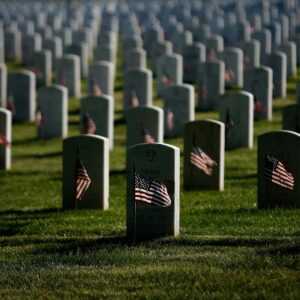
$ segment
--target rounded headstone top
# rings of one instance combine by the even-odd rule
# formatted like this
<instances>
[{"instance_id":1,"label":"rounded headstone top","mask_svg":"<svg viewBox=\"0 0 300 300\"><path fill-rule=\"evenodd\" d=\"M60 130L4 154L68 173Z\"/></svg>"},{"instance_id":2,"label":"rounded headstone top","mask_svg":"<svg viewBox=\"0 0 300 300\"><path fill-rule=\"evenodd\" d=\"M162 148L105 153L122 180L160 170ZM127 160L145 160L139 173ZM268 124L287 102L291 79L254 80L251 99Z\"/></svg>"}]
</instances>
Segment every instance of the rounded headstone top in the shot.
<instances>
[{"instance_id":1,"label":"rounded headstone top","mask_svg":"<svg viewBox=\"0 0 300 300\"><path fill-rule=\"evenodd\" d=\"M108 61L100 60L101 61L96 61L92 66L91 64L92 69L94 67L104 67L113 68L113 63Z\"/></svg>"}]
</instances>

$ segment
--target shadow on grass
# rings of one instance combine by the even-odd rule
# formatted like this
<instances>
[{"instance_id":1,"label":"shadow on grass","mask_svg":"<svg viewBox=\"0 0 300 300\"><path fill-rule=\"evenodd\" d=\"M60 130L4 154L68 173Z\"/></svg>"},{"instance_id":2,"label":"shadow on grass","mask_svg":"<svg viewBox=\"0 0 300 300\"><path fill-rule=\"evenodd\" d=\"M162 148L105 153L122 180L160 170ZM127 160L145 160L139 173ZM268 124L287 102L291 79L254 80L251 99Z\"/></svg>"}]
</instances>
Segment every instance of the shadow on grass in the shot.
<instances>
[{"instance_id":1,"label":"shadow on grass","mask_svg":"<svg viewBox=\"0 0 300 300\"><path fill-rule=\"evenodd\" d=\"M212 238L206 237L208 238L191 239L187 238L177 239L168 239L157 242L162 245L172 246L193 247L252 247L267 247L258 253L268 255L276 255L280 249L285 249L287 254L289 249L293 249L295 251L299 251L296 253L300 254L300 241L297 241L297 245L290 245L292 242L288 240L272 238L267 238L263 239L257 238L242 238L238 237Z\"/></svg>"},{"instance_id":2,"label":"shadow on grass","mask_svg":"<svg viewBox=\"0 0 300 300\"><path fill-rule=\"evenodd\" d=\"M23 234L22 228L28 225L30 225L33 220L35 221L38 219L44 219L52 214L56 214L62 211L62 209L56 208L50 208L52 209L18 210L13 209L0 211L0 216L1 220L0 225L0 237L10 237L19 234Z\"/></svg>"},{"instance_id":3,"label":"shadow on grass","mask_svg":"<svg viewBox=\"0 0 300 300\"><path fill-rule=\"evenodd\" d=\"M232 175L226 176L226 180L234 180L249 179L256 179L257 177L257 173L251 173L253 174L237 175Z\"/></svg>"},{"instance_id":4,"label":"shadow on grass","mask_svg":"<svg viewBox=\"0 0 300 300\"><path fill-rule=\"evenodd\" d=\"M114 125L116 126L120 125L124 125L126 122L126 121L125 117L122 117L114 120Z\"/></svg>"},{"instance_id":5,"label":"shadow on grass","mask_svg":"<svg viewBox=\"0 0 300 300\"><path fill-rule=\"evenodd\" d=\"M13 146L15 146L27 144L32 144L38 141L39 141L41 140L37 137L35 137L31 138L33 137L29 138L23 139L13 141Z\"/></svg>"},{"instance_id":6,"label":"shadow on grass","mask_svg":"<svg viewBox=\"0 0 300 300\"><path fill-rule=\"evenodd\" d=\"M117 114L122 114L123 116L124 110L122 109L116 109L115 112Z\"/></svg>"},{"instance_id":7,"label":"shadow on grass","mask_svg":"<svg viewBox=\"0 0 300 300\"><path fill-rule=\"evenodd\" d=\"M80 113L80 109L77 108L77 109L70 110L68 114L71 115L79 115Z\"/></svg>"},{"instance_id":8,"label":"shadow on grass","mask_svg":"<svg viewBox=\"0 0 300 300\"><path fill-rule=\"evenodd\" d=\"M126 175L127 172L126 169L121 169L123 170L110 170L110 176L119 175Z\"/></svg>"},{"instance_id":9,"label":"shadow on grass","mask_svg":"<svg viewBox=\"0 0 300 300\"><path fill-rule=\"evenodd\" d=\"M299 256L300 254L300 242L297 243L293 245L289 245L285 244L273 247L273 248L262 249L257 251L257 254L263 256Z\"/></svg>"},{"instance_id":10,"label":"shadow on grass","mask_svg":"<svg viewBox=\"0 0 300 300\"><path fill-rule=\"evenodd\" d=\"M1 222L0 225L0 236L3 237L10 237L19 234L21 231L22 233L22 228L30 224L29 220L28 222L24 222L20 223L13 222L13 224L9 224L5 223L5 224Z\"/></svg>"},{"instance_id":11,"label":"shadow on grass","mask_svg":"<svg viewBox=\"0 0 300 300\"><path fill-rule=\"evenodd\" d=\"M16 216L19 217L23 216L30 217L37 217L37 215L44 216L49 214L54 213L62 212L63 210L60 208L50 208L46 209L38 209L20 210L14 209L4 210L0 210L0 216L3 217L7 217L12 218ZM9 216L12 215L14 216Z\"/></svg>"},{"instance_id":12,"label":"shadow on grass","mask_svg":"<svg viewBox=\"0 0 300 300\"><path fill-rule=\"evenodd\" d=\"M123 90L123 85L121 84L116 84L114 90L115 92L119 92Z\"/></svg>"},{"instance_id":13,"label":"shadow on grass","mask_svg":"<svg viewBox=\"0 0 300 300\"><path fill-rule=\"evenodd\" d=\"M25 158L23 159L30 158L41 159L52 158L62 156L62 151L58 151L56 152L43 153L33 154L24 154L16 155L17 158Z\"/></svg>"},{"instance_id":14,"label":"shadow on grass","mask_svg":"<svg viewBox=\"0 0 300 300\"><path fill-rule=\"evenodd\" d=\"M48 245L42 248L33 250L33 254L57 254L61 255L68 254L66 255L74 254L79 252L83 254L96 251L99 249L108 248L114 248L124 246L129 246L126 236L110 236L106 237L87 239L71 239L61 240L57 239L52 241L52 245ZM40 241L34 241L38 243Z\"/></svg>"},{"instance_id":15,"label":"shadow on grass","mask_svg":"<svg viewBox=\"0 0 300 300\"><path fill-rule=\"evenodd\" d=\"M80 121L78 120L74 121L76 120L71 120L67 123L71 126L79 126L80 125Z\"/></svg>"},{"instance_id":16,"label":"shadow on grass","mask_svg":"<svg viewBox=\"0 0 300 300\"><path fill-rule=\"evenodd\" d=\"M54 180L59 177L61 178L61 171L51 171L51 175L50 172L45 172L45 170L35 170L29 171L25 169L26 170L20 171L21 170L15 171L16 170L9 171L9 175L16 176L35 176L39 175L45 177L50 177L50 180Z\"/></svg>"}]
</instances>

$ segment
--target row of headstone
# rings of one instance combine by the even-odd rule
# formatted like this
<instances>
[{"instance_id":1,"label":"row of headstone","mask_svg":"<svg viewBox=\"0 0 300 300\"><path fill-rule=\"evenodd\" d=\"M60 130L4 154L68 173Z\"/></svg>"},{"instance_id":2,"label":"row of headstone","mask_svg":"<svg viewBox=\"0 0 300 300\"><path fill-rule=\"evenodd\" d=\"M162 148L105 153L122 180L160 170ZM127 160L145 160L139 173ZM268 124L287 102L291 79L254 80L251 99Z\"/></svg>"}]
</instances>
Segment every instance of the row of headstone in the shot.
<instances>
[{"instance_id":1,"label":"row of headstone","mask_svg":"<svg viewBox=\"0 0 300 300\"><path fill-rule=\"evenodd\" d=\"M128 175L127 194L127 234L129 239L136 240L154 238L170 235L175 236L179 234L180 221L179 198L179 149L169 145L156 143L154 144L139 144L129 148L127 168ZM63 195L63 209L86 208L108 209L108 139L91 135L81 135L83 136L68 138L64 142ZM297 157L296 152L300 146L299 134L286 131L263 134L258 141L258 208L281 207L299 207L296 179L299 168L291 159ZM186 189L211 189L224 190L224 171L225 127L222 122L208 120L191 122L185 127L186 137L184 143L184 185ZM286 145L294 145L287 149ZM212 135L215 140L211 139Z\"/></svg>"}]
</instances>

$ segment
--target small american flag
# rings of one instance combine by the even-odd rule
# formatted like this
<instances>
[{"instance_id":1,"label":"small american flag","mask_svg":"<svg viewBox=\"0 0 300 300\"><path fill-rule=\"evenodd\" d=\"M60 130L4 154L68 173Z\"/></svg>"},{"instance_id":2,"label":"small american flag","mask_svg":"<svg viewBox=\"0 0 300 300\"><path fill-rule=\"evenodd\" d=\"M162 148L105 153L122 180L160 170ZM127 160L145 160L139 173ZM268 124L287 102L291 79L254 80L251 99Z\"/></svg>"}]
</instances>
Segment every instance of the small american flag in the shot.
<instances>
[{"instance_id":1,"label":"small american flag","mask_svg":"<svg viewBox=\"0 0 300 300\"><path fill-rule=\"evenodd\" d=\"M131 91L130 106L133 107L138 107L139 105L139 100L137 96L135 91Z\"/></svg>"},{"instance_id":2,"label":"small american flag","mask_svg":"<svg viewBox=\"0 0 300 300\"><path fill-rule=\"evenodd\" d=\"M207 60L209 62L213 62L217 61L217 57L216 52L214 49L210 49L209 51L208 49Z\"/></svg>"},{"instance_id":3,"label":"small american flag","mask_svg":"<svg viewBox=\"0 0 300 300\"><path fill-rule=\"evenodd\" d=\"M66 86L66 83L65 76L66 75L62 74L60 80L60 84L64 86Z\"/></svg>"},{"instance_id":4,"label":"small american flag","mask_svg":"<svg viewBox=\"0 0 300 300\"><path fill-rule=\"evenodd\" d=\"M150 133L149 130L145 129L143 129L142 132L144 140L144 143L151 144L155 143L155 139L153 137Z\"/></svg>"},{"instance_id":5,"label":"small american flag","mask_svg":"<svg viewBox=\"0 0 300 300\"><path fill-rule=\"evenodd\" d=\"M231 129L235 126L234 122L231 116L229 109L226 112L225 128L226 130L226 136L229 137Z\"/></svg>"},{"instance_id":6,"label":"small american flag","mask_svg":"<svg viewBox=\"0 0 300 300\"><path fill-rule=\"evenodd\" d=\"M97 84L95 80L91 80L92 95L95 96L100 96L102 95L102 91L99 84Z\"/></svg>"},{"instance_id":7,"label":"small american flag","mask_svg":"<svg viewBox=\"0 0 300 300\"><path fill-rule=\"evenodd\" d=\"M254 111L256 113L261 113L265 111L264 107L261 101L256 99L255 98Z\"/></svg>"},{"instance_id":8,"label":"small american flag","mask_svg":"<svg viewBox=\"0 0 300 300\"><path fill-rule=\"evenodd\" d=\"M38 109L36 113L35 121L37 126L40 128L45 124L45 118L42 112L40 112L42 111Z\"/></svg>"},{"instance_id":9,"label":"small american flag","mask_svg":"<svg viewBox=\"0 0 300 300\"><path fill-rule=\"evenodd\" d=\"M43 76L42 72L38 69L38 68L34 67L30 69L36 76L38 78L42 78Z\"/></svg>"},{"instance_id":10,"label":"small american flag","mask_svg":"<svg viewBox=\"0 0 300 300\"><path fill-rule=\"evenodd\" d=\"M75 192L76 200L82 200L91 183L91 180L89 176L85 167L79 159L78 158L76 163L75 184L75 188L76 194Z\"/></svg>"},{"instance_id":11,"label":"small american flag","mask_svg":"<svg viewBox=\"0 0 300 300\"><path fill-rule=\"evenodd\" d=\"M246 68L251 66L250 65L251 62L249 57L245 55L244 58L244 65Z\"/></svg>"},{"instance_id":12,"label":"small american flag","mask_svg":"<svg viewBox=\"0 0 300 300\"><path fill-rule=\"evenodd\" d=\"M201 85L198 89L198 94L201 99L206 99L208 95L207 87L204 85L202 87Z\"/></svg>"},{"instance_id":13,"label":"small american flag","mask_svg":"<svg viewBox=\"0 0 300 300\"><path fill-rule=\"evenodd\" d=\"M144 178L141 176L137 174L135 174L135 201L139 201L154 205L163 207L167 207L171 205L171 199L168 193L167 187L162 183L158 181L153 180L149 178Z\"/></svg>"},{"instance_id":14,"label":"small american flag","mask_svg":"<svg viewBox=\"0 0 300 300\"><path fill-rule=\"evenodd\" d=\"M2 145L6 147L10 146L10 143L7 139L5 135L1 134L0 135L0 145Z\"/></svg>"},{"instance_id":15,"label":"small american flag","mask_svg":"<svg viewBox=\"0 0 300 300\"><path fill-rule=\"evenodd\" d=\"M294 190L294 177L292 173L288 172L284 164L280 161L272 156L266 155L265 159L264 174L266 179L273 183L282 187L290 190Z\"/></svg>"},{"instance_id":16,"label":"small american flag","mask_svg":"<svg viewBox=\"0 0 300 300\"><path fill-rule=\"evenodd\" d=\"M167 119L166 117L167 123L167 128L169 131L173 131L174 127L174 113L169 109L167 109Z\"/></svg>"},{"instance_id":17,"label":"small american flag","mask_svg":"<svg viewBox=\"0 0 300 300\"><path fill-rule=\"evenodd\" d=\"M167 86L169 86L173 84L173 82L171 78L166 74L163 74L162 79L161 79L163 84Z\"/></svg>"},{"instance_id":18,"label":"small american flag","mask_svg":"<svg viewBox=\"0 0 300 300\"><path fill-rule=\"evenodd\" d=\"M96 129L97 131L96 125L94 121L87 112L83 117L83 128L82 133L85 134L96 134Z\"/></svg>"},{"instance_id":19,"label":"small american flag","mask_svg":"<svg viewBox=\"0 0 300 300\"><path fill-rule=\"evenodd\" d=\"M11 111L12 115L15 115L16 114L16 110L13 98L13 96L9 96L7 102L7 109Z\"/></svg>"},{"instance_id":20,"label":"small american flag","mask_svg":"<svg viewBox=\"0 0 300 300\"><path fill-rule=\"evenodd\" d=\"M229 69L230 70L226 70L225 73L225 81L228 81L226 82L233 80L234 80L235 76L234 77L234 73L233 71Z\"/></svg>"},{"instance_id":21,"label":"small american flag","mask_svg":"<svg viewBox=\"0 0 300 300\"><path fill-rule=\"evenodd\" d=\"M214 167L218 164L212 159L199 147L193 147L193 148L190 154L190 163L199 169L203 171L206 175L211 176L213 172Z\"/></svg>"}]
</instances>

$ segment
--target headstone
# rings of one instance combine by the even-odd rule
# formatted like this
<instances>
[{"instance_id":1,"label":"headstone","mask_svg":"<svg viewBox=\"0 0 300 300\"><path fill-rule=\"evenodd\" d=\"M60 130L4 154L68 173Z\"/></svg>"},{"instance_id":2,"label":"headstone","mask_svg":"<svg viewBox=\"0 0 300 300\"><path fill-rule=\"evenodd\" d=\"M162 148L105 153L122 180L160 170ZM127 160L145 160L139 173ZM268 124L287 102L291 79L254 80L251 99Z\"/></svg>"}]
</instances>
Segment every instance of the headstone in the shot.
<instances>
[{"instance_id":1,"label":"headstone","mask_svg":"<svg viewBox=\"0 0 300 300\"><path fill-rule=\"evenodd\" d=\"M107 61L98 61L96 62L90 66L89 70L88 81L88 91L89 95L93 95L96 96L98 90L98 97L102 94L113 96L114 88L114 68L113 64Z\"/></svg>"},{"instance_id":2,"label":"headstone","mask_svg":"<svg viewBox=\"0 0 300 300\"><path fill-rule=\"evenodd\" d=\"M296 104L300 104L300 82L299 79L296 83Z\"/></svg>"},{"instance_id":3,"label":"headstone","mask_svg":"<svg viewBox=\"0 0 300 300\"><path fill-rule=\"evenodd\" d=\"M246 70L244 78L245 78L244 85L244 90L249 92L253 94L254 98L254 115L255 119L263 119L272 120L272 110L273 88L273 71L268 67L260 67L249 70Z\"/></svg>"},{"instance_id":4,"label":"headstone","mask_svg":"<svg viewBox=\"0 0 300 300\"><path fill-rule=\"evenodd\" d=\"M5 40L3 27L1 22L0 25L0 64L5 63Z\"/></svg>"},{"instance_id":5,"label":"headstone","mask_svg":"<svg viewBox=\"0 0 300 300\"><path fill-rule=\"evenodd\" d=\"M180 186L180 150L176 147L164 144L144 144L131 147L128 153L127 211L127 236L130 241L134 241L150 239L166 236L178 236L180 228L180 204L179 200Z\"/></svg>"},{"instance_id":6,"label":"headstone","mask_svg":"<svg viewBox=\"0 0 300 300\"><path fill-rule=\"evenodd\" d=\"M92 30L87 28L83 28L73 32L72 36L72 40L73 44L77 45L81 45L83 42L86 46L87 44L88 57L92 57L94 45L93 34ZM77 54L78 56L78 53L74 53L72 54Z\"/></svg>"},{"instance_id":7,"label":"headstone","mask_svg":"<svg viewBox=\"0 0 300 300\"><path fill-rule=\"evenodd\" d=\"M117 46L117 42L118 42L116 33L111 31L106 31L108 32L102 32L98 37L98 45L108 45L109 47L116 48Z\"/></svg>"},{"instance_id":8,"label":"headstone","mask_svg":"<svg viewBox=\"0 0 300 300\"><path fill-rule=\"evenodd\" d=\"M51 84L52 80L52 55L50 51L48 50L42 50L44 51L35 52L34 54L33 63L33 67L31 70L35 73L36 77L37 85L40 86L47 86Z\"/></svg>"},{"instance_id":9,"label":"headstone","mask_svg":"<svg viewBox=\"0 0 300 300\"><path fill-rule=\"evenodd\" d=\"M193 44L193 36L191 32L189 31L181 31L183 32L176 33L171 39L172 43L173 41L174 52L180 54L182 54L185 47L189 46Z\"/></svg>"},{"instance_id":10,"label":"headstone","mask_svg":"<svg viewBox=\"0 0 300 300\"><path fill-rule=\"evenodd\" d=\"M278 47L282 42L282 29L280 23L276 22L273 22L266 27L266 28L270 30L272 38L272 41L273 47Z\"/></svg>"},{"instance_id":11,"label":"headstone","mask_svg":"<svg viewBox=\"0 0 300 300\"><path fill-rule=\"evenodd\" d=\"M210 189L222 191L224 190L224 169L225 135L225 128L224 123L213 120L202 120L187 123L185 126L184 135L184 185L185 189Z\"/></svg>"},{"instance_id":12,"label":"headstone","mask_svg":"<svg viewBox=\"0 0 300 300\"><path fill-rule=\"evenodd\" d=\"M158 95L162 96L164 92L165 89L173 85L177 85L182 83L183 81L183 60L181 55L175 54L168 54L160 57L160 58L157 62L157 89Z\"/></svg>"},{"instance_id":13,"label":"headstone","mask_svg":"<svg viewBox=\"0 0 300 300\"><path fill-rule=\"evenodd\" d=\"M173 50L173 46L172 46L171 42L167 41L162 41L152 45L150 52L151 59L153 64L154 64L154 70L161 56L168 55L172 54Z\"/></svg>"},{"instance_id":14,"label":"headstone","mask_svg":"<svg viewBox=\"0 0 300 300\"><path fill-rule=\"evenodd\" d=\"M22 61L25 65L30 66L32 66L34 62L34 53L38 51L41 51L42 47L42 40L40 35L39 34L35 34L33 35L26 35L22 37Z\"/></svg>"},{"instance_id":15,"label":"headstone","mask_svg":"<svg viewBox=\"0 0 300 300\"><path fill-rule=\"evenodd\" d=\"M59 60L63 55L63 50L62 39L58 37L55 37L51 39L46 39L43 44L43 49L51 51L52 57L52 62L53 62L52 66L53 68L51 69L55 70L58 62Z\"/></svg>"},{"instance_id":16,"label":"headstone","mask_svg":"<svg viewBox=\"0 0 300 300\"><path fill-rule=\"evenodd\" d=\"M259 42L255 40L250 40L252 41L245 42L241 44L241 48L243 51L244 63L244 67L245 71L247 69L256 68L260 66L260 52L261 54L260 44Z\"/></svg>"},{"instance_id":17,"label":"headstone","mask_svg":"<svg viewBox=\"0 0 300 300\"><path fill-rule=\"evenodd\" d=\"M184 72L183 76L184 78L184 82L193 83L197 82L197 68L199 63L201 63L205 62L206 58L206 50L204 45L200 43L195 43L195 44L187 46L183 49L183 54Z\"/></svg>"},{"instance_id":18,"label":"headstone","mask_svg":"<svg viewBox=\"0 0 300 300\"><path fill-rule=\"evenodd\" d=\"M276 131L264 134L258 137L258 208L262 209L282 207L283 208L300 208L299 193L300 193L299 186L296 181L300 175L300 162L299 158L300 144L300 134L290 131Z\"/></svg>"},{"instance_id":19,"label":"headstone","mask_svg":"<svg viewBox=\"0 0 300 300\"><path fill-rule=\"evenodd\" d=\"M197 108L203 110L209 110L217 108L220 96L224 94L225 90L225 66L224 62L220 61L216 61L214 62L210 62L199 64L198 69L198 81L197 85L198 93L198 97Z\"/></svg>"},{"instance_id":20,"label":"headstone","mask_svg":"<svg viewBox=\"0 0 300 300\"><path fill-rule=\"evenodd\" d=\"M274 98L286 98L287 94L287 60L286 56L283 52L277 51L272 53L271 53L268 58L266 65L270 67L273 71L273 94Z\"/></svg>"},{"instance_id":21,"label":"headstone","mask_svg":"<svg viewBox=\"0 0 300 300\"><path fill-rule=\"evenodd\" d=\"M132 49L132 50L127 52L127 54L125 58L125 71L128 71L132 69L145 69L146 67L146 52L142 49Z\"/></svg>"},{"instance_id":22,"label":"headstone","mask_svg":"<svg viewBox=\"0 0 300 300\"><path fill-rule=\"evenodd\" d=\"M5 108L6 108L7 104L7 68L5 64L0 64L0 107Z\"/></svg>"},{"instance_id":23,"label":"headstone","mask_svg":"<svg viewBox=\"0 0 300 300\"><path fill-rule=\"evenodd\" d=\"M81 133L86 134L94 134L108 138L110 149L113 149L114 141L114 101L112 96L106 95L102 95L100 96L88 96L81 99L80 105L80 109L81 121L80 119L81 127Z\"/></svg>"},{"instance_id":24,"label":"headstone","mask_svg":"<svg viewBox=\"0 0 300 300\"><path fill-rule=\"evenodd\" d=\"M287 77L295 77L297 73L297 51L296 44L293 42L287 42L279 47L278 50L281 51L286 54L287 60Z\"/></svg>"},{"instance_id":25,"label":"headstone","mask_svg":"<svg viewBox=\"0 0 300 300\"><path fill-rule=\"evenodd\" d=\"M282 115L282 128L285 130L296 131L294 132L300 133L300 105L298 104L294 105L290 105L283 108Z\"/></svg>"},{"instance_id":26,"label":"headstone","mask_svg":"<svg viewBox=\"0 0 300 300\"><path fill-rule=\"evenodd\" d=\"M81 135L65 139L63 143L63 209L108 209L109 203L109 144L107 139L103 137L92 135Z\"/></svg>"},{"instance_id":27,"label":"headstone","mask_svg":"<svg viewBox=\"0 0 300 300\"><path fill-rule=\"evenodd\" d=\"M115 53L115 49L110 46L103 45L99 45L94 51L94 60L97 61L108 61L112 63L115 63L116 57Z\"/></svg>"},{"instance_id":28,"label":"headstone","mask_svg":"<svg viewBox=\"0 0 300 300\"><path fill-rule=\"evenodd\" d=\"M36 29L36 33L40 35L42 42L42 44L45 39L51 39L53 37L53 33L52 28L51 28L48 26L44 26Z\"/></svg>"},{"instance_id":29,"label":"headstone","mask_svg":"<svg viewBox=\"0 0 300 300\"><path fill-rule=\"evenodd\" d=\"M25 70L22 70L8 74L8 91L7 93L8 97L8 101L7 106L11 108L13 112L13 116L14 120L19 121L27 122L34 121L35 117L36 99L36 89L35 91L36 83L36 78L33 72Z\"/></svg>"},{"instance_id":30,"label":"headstone","mask_svg":"<svg viewBox=\"0 0 300 300\"><path fill-rule=\"evenodd\" d=\"M174 85L165 90L164 97L164 107L165 137L174 137L182 135L183 133L185 123L189 122L194 120L195 116L195 95L193 86L187 84L183 84L179 85Z\"/></svg>"},{"instance_id":31,"label":"headstone","mask_svg":"<svg viewBox=\"0 0 300 300\"><path fill-rule=\"evenodd\" d=\"M152 72L146 69L142 70L136 69L138 70L132 70L128 71L125 75L124 82L124 110L135 107L140 106L152 106Z\"/></svg>"},{"instance_id":32,"label":"headstone","mask_svg":"<svg viewBox=\"0 0 300 300\"><path fill-rule=\"evenodd\" d=\"M12 132L12 117L11 112L3 108L0 108L0 170L9 170L11 167L11 152Z\"/></svg>"},{"instance_id":33,"label":"headstone","mask_svg":"<svg viewBox=\"0 0 300 300\"><path fill-rule=\"evenodd\" d=\"M62 28L62 29L56 32L57 37L61 38L63 44L63 48L71 45L72 43L72 30L69 28Z\"/></svg>"},{"instance_id":34,"label":"headstone","mask_svg":"<svg viewBox=\"0 0 300 300\"><path fill-rule=\"evenodd\" d=\"M22 58L21 38L21 32L16 29L14 30L6 30L5 33L5 59L9 61L16 61L20 62Z\"/></svg>"},{"instance_id":35,"label":"headstone","mask_svg":"<svg viewBox=\"0 0 300 300\"><path fill-rule=\"evenodd\" d=\"M88 48L87 44L83 43L79 44L73 44L65 48L65 53L68 54L77 55L80 59L80 63L81 77L83 78L87 78L88 72L88 61L89 57Z\"/></svg>"},{"instance_id":36,"label":"headstone","mask_svg":"<svg viewBox=\"0 0 300 300\"><path fill-rule=\"evenodd\" d=\"M68 92L70 97L80 97L81 93L81 89L80 68L80 58L76 55L65 55L59 60L59 64L57 68L57 73L56 80L57 78L57 83L64 86L68 88Z\"/></svg>"},{"instance_id":37,"label":"headstone","mask_svg":"<svg viewBox=\"0 0 300 300\"><path fill-rule=\"evenodd\" d=\"M257 40L260 42L261 50L261 60L260 62L263 66L265 62L267 55L271 53L272 47L272 40L271 33L269 30L265 29L260 31L255 31L252 35L252 39Z\"/></svg>"},{"instance_id":38,"label":"headstone","mask_svg":"<svg viewBox=\"0 0 300 300\"><path fill-rule=\"evenodd\" d=\"M242 147L251 148L253 147L253 138L254 104L253 95L249 93L241 91L243 92L233 92L227 93L221 98L220 103L220 119L225 125L225 146L228 150Z\"/></svg>"},{"instance_id":39,"label":"headstone","mask_svg":"<svg viewBox=\"0 0 300 300\"><path fill-rule=\"evenodd\" d=\"M193 33L193 38L195 42L198 42L205 43L206 40L211 37L211 30L208 24L201 24Z\"/></svg>"},{"instance_id":40,"label":"headstone","mask_svg":"<svg viewBox=\"0 0 300 300\"><path fill-rule=\"evenodd\" d=\"M163 125L163 109L156 107L138 107L130 109L126 112L127 136L127 147L133 146L133 145L141 143L163 143Z\"/></svg>"},{"instance_id":41,"label":"headstone","mask_svg":"<svg viewBox=\"0 0 300 300\"><path fill-rule=\"evenodd\" d=\"M67 137L68 131L68 91L65 87L57 85L53 85L48 87L43 87L38 90L37 104L36 121L38 129L38 134L39 138L45 139L58 138L63 138Z\"/></svg>"},{"instance_id":42,"label":"headstone","mask_svg":"<svg viewBox=\"0 0 300 300\"><path fill-rule=\"evenodd\" d=\"M228 87L242 87L243 85L243 53L241 49L235 48L229 47L231 48L226 48L223 52L219 54L219 58L224 61L225 65L225 85Z\"/></svg>"},{"instance_id":43,"label":"headstone","mask_svg":"<svg viewBox=\"0 0 300 300\"><path fill-rule=\"evenodd\" d=\"M206 49L206 59L208 62L212 62L217 60L219 51L220 52L223 52L224 50L224 44L223 37L219 35L213 35L205 41Z\"/></svg>"},{"instance_id":44,"label":"headstone","mask_svg":"<svg viewBox=\"0 0 300 300\"><path fill-rule=\"evenodd\" d=\"M126 52L128 52L134 49L142 49L143 47L143 42L140 36L127 36L123 41L123 49L126 56Z\"/></svg>"}]
</instances>

